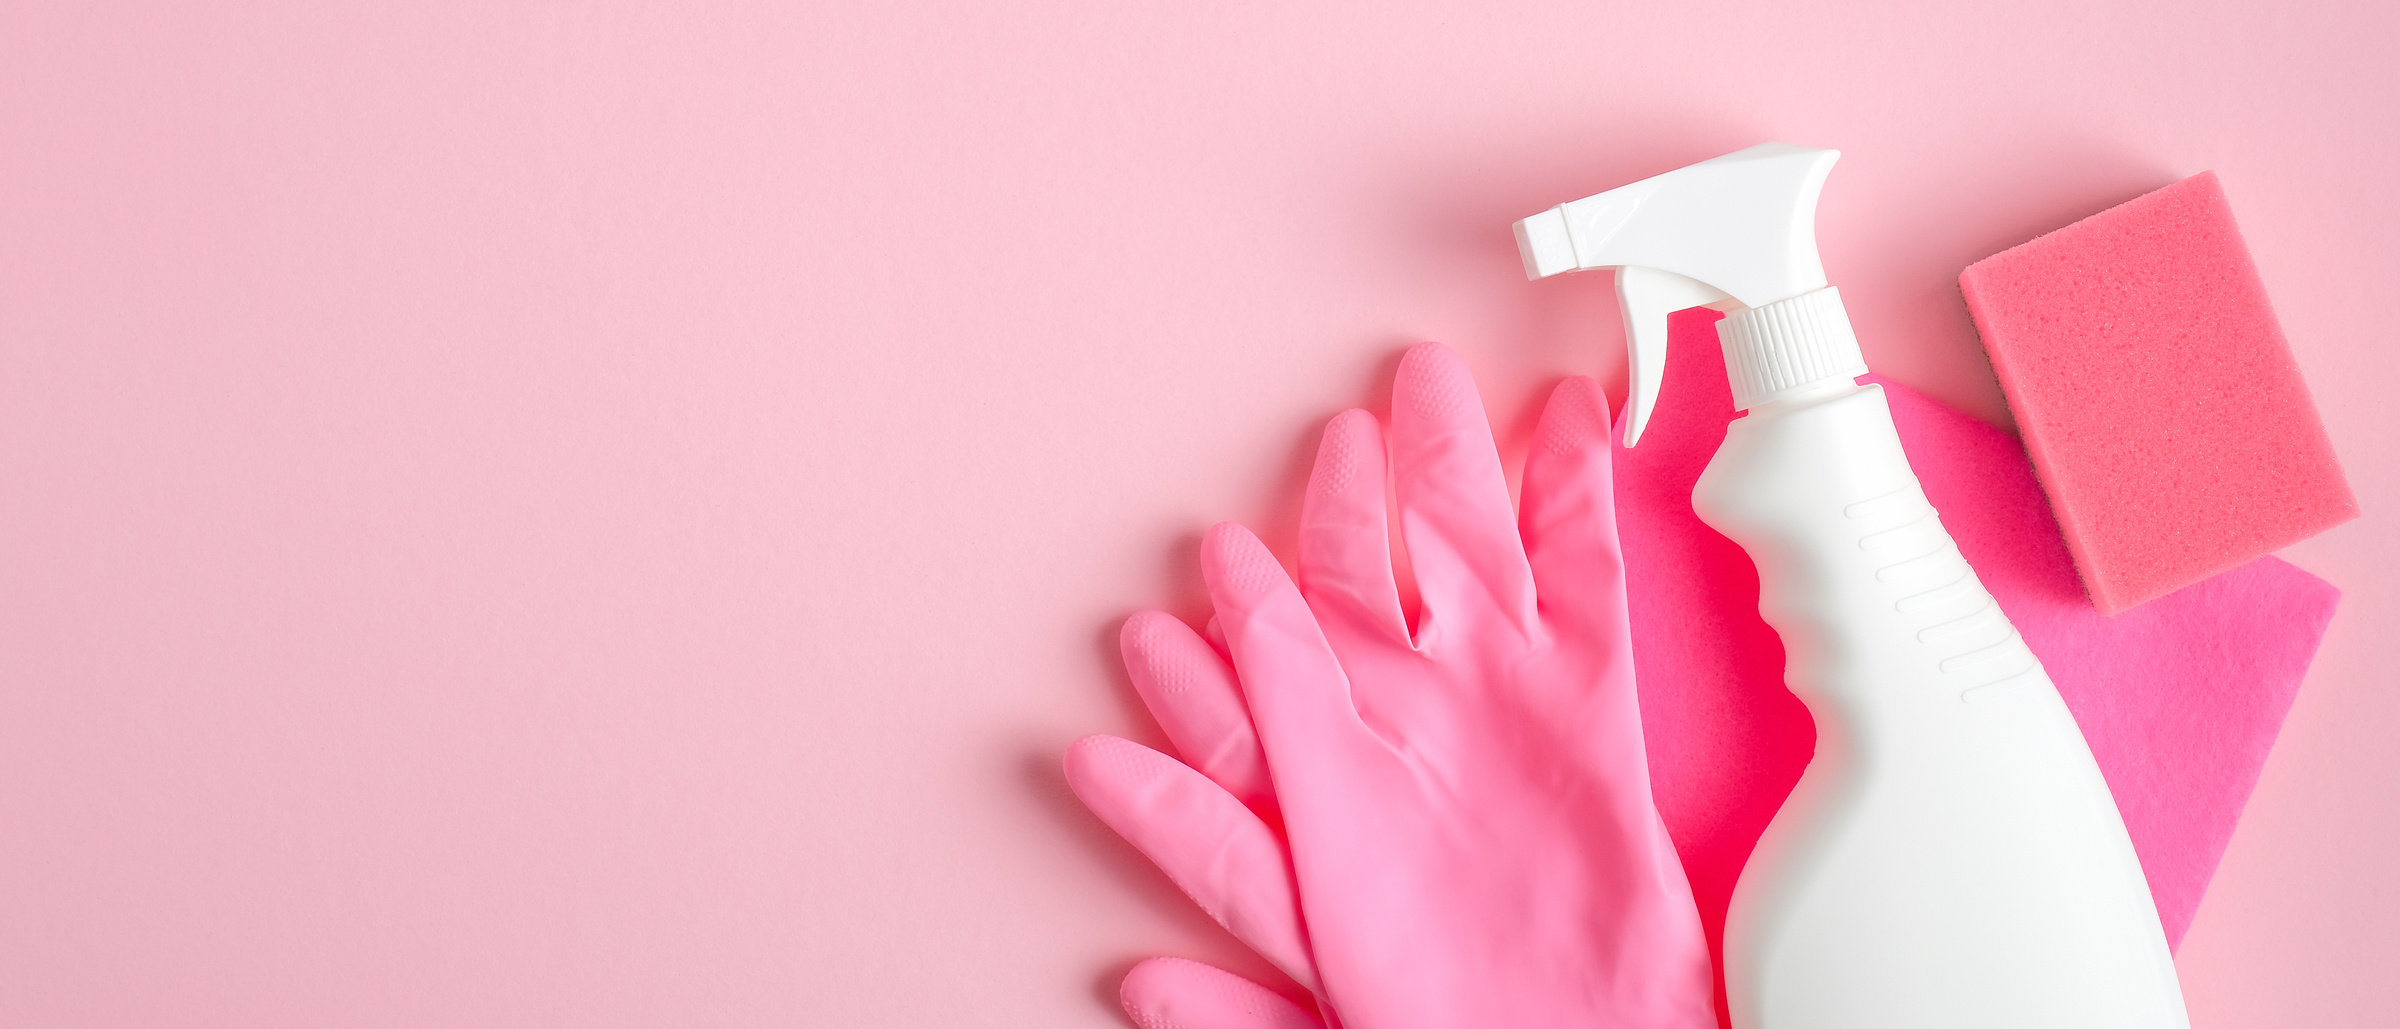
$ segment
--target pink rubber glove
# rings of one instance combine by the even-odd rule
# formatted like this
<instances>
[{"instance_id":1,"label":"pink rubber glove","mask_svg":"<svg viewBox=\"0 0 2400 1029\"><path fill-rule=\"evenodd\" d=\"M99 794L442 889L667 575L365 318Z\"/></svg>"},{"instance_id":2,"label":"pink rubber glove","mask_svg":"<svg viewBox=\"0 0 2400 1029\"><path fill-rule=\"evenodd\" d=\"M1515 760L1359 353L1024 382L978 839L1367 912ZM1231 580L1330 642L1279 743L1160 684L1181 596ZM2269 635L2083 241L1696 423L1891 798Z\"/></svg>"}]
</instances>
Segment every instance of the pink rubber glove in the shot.
<instances>
[{"instance_id":1,"label":"pink rubber glove","mask_svg":"<svg viewBox=\"0 0 2400 1029\"><path fill-rule=\"evenodd\" d=\"M1231 667L1223 656L1177 618L1152 610L1130 617L1119 636L1124 661L1137 690L1189 766L1128 740L1102 734L1084 738L1069 749L1065 763L1068 782L1093 811L1141 850L1205 911L1306 989L1319 988L1263 755ZM1280 995L1211 966L1176 958L1153 958L1133 968L1119 988L1122 1006L1141 1029L1324 1029L1318 1017Z\"/></svg>"},{"instance_id":2,"label":"pink rubber glove","mask_svg":"<svg viewBox=\"0 0 2400 1029\"><path fill-rule=\"evenodd\" d=\"M1347 411L1328 426L1302 512L1299 590L1248 531L1224 524L1207 534L1201 561L1239 686L1203 641L1164 615L1139 615L1126 629L1134 681L1197 770L1123 739L1080 740L1066 762L1076 792L1226 926L1316 993L1348 1029L1452 1029L1460 1026L1697 1029L1713 1026L1708 957L1691 895L1648 790L1613 518L1604 404L1589 380L1568 380L1552 395L1526 467L1522 518L1515 516L1482 410L1463 365L1430 344L1408 352L1395 387L1392 449L1402 529L1423 604L1413 644L1401 610L1386 543L1384 441L1371 415ZM1123 994L1136 1023L1201 1029L1304 1025L1307 1013L1272 993L1191 962L1149 961L1129 976ZM1273 786L1257 780L1245 706Z\"/></svg>"}]
</instances>

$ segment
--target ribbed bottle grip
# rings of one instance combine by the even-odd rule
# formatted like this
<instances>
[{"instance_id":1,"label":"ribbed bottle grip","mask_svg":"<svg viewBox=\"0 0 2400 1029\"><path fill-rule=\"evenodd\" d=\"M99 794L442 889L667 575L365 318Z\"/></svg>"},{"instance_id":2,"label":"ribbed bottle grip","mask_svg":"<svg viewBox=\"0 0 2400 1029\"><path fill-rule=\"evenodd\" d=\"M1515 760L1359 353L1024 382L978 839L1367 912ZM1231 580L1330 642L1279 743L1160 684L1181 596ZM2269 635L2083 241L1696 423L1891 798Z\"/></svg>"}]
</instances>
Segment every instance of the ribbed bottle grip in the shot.
<instances>
[{"instance_id":1,"label":"ribbed bottle grip","mask_svg":"<svg viewBox=\"0 0 2400 1029\"><path fill-rule=\"evenodd\" d=\"M1717 325L1736 409L1745 411L1799 388L1829 381L1851 379L1868 371L1837 289L1829 287L1759 307L1736 310Z\"/></svg>"}]
</instances>

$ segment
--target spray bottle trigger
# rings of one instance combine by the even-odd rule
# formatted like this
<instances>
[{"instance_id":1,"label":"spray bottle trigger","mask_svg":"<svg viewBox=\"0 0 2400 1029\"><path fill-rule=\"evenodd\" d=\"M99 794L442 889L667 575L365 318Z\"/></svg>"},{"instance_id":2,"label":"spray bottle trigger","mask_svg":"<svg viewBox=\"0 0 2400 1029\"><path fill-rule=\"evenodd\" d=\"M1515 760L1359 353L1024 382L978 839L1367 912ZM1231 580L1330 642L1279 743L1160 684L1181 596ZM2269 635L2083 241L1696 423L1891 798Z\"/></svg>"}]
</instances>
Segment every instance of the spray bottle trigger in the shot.
<instances>
[{"instance_id":1,"label":"spray bottle trigger","mask_svg":"<svg viewBox=\"0 0 2400 1029\"><path fill-rule=\"evenodd\" d=\"M1616 286L1624 321L1628 355L1627 413L1624 446L1631 447L1637 442L1656 403L1661 388L1668 341L1668 317L1675 312L1697 306L1740 306L1727 293L1699 280L1671 272L1629 264L1616 270Z\"/></svg>"}]
</instances>

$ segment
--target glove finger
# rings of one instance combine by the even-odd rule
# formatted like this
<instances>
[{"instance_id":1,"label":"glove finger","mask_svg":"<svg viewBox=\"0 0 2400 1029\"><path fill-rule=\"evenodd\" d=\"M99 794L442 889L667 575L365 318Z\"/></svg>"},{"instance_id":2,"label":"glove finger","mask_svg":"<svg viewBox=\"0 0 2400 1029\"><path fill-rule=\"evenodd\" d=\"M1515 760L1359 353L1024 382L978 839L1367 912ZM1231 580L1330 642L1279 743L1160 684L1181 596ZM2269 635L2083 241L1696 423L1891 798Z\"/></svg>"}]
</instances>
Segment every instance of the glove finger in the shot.
<instances>
[{"instance_id":1,"label":"glove finger","mask_svg":"<svg viewBox=\"0 0 2400 1029\"><path fill-rule=\"evenodd\" d=\"M1313 990L1317 980L1298 906L1297 891L1286 847L1274 831L1233 796L1192 769L1150 748L1116 737L1095 734L1071 744L1064 761L1067 782L1088 808L1153 862L1211 917L1302 985Z\"/></svg>"},{"instance_id":2,"label":"glove finger","mask_svg":"<svg viewBox=\"0 0 2400 1029\"><path fill-rule=\"evenodd\" d=\"M1120 987L1120 1001L1128 1017L1141 1029L1326 1029L1325 1023L1307 1009L1281 995L1235 975L1202 963L1176 958L1159 957L1140 962L1127 974Z\"/></svg>"},{"instance_id":3,"label":"glove finger","mask_svg":"<svg viewBox=\"0 0 2400 1029\"><path fill-rule=\"evenodd\" d=\"M1422 601L1416 641L1420 650L1437 651L1449 631L1472 635L1497 630L1533 631L1536 617L1533 582L1518 535L1515 513L1486 417L1470 374L1458 356L1437 344L1421 344L1407 351L1398 373L1393 400L1392 456L1403 537Z\"/></svg>"},{"instance_id":4,"label":"glove finger","mask_svg":"<svg viewBox=\"0 0 2400 1029\"><path fill-rule=\"evenodd\" d=\"M1209 530L1202 541L1201 568L1274 780L1277 796L1288 820L1294 814L1294 784L1306 782L1322 797L1339 794L1338 784L1326 777L1363 771L1368 758L1362 749L1373 741L1352 704L1349 681L1302 596L1264 545L1248 530L1234 523L1220 523Z\"/></svg>"},{"instance_id":5,"label":"glove finger","mask_svg":"<svg viewBox=\"0 0 2400 1029\"><path fill-rule=\"evenodd\" d=\"M1545 618L1564 628L1619 641L1619 653L1627 646L1624 574L1614 509L1611 447L1606 402L1595 380L1572 376L1557 384L1546 405L1527 458L1522 489L1521 533Z\"/></svg>"},{"instance_id":6,"label":"glove finger","mask_svg":"<svg viewBox=\"0 0 2400 1029\"><path fill-rule=\"evenodd\" d=\"M1144 611L1129 618L1120 633L1120 649L1134 687L1185 761L1269 821L1276 821L1271 785L1260 746L1239 686L1226 659L1182 621L1161 611Z\"/></svg>"},{"instance_id":7,"label":"glove finger","mask_svg":"<svg viewBox=\"0 0 2400 1029\"><path fill-rule=\"evenodd\" d=\"M1338 651L1344 650L1343 637L1375 639L1406 647L1410 639L1396 584L1389 544L1384 437L1372 414L1354 408L1337 415L1325 428L1310 479L1299 527L1298 568L1301 591Z\"/></svg>"}]
</instances>

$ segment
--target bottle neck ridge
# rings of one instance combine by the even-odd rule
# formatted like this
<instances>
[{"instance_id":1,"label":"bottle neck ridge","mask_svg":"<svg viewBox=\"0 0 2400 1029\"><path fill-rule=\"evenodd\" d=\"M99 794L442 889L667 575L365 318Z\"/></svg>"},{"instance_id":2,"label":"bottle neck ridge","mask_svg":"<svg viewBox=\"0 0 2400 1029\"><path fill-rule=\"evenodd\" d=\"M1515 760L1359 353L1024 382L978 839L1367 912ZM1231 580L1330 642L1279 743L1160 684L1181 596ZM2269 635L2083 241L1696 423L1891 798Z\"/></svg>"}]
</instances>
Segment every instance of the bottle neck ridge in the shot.
<instances>
[{"instance_id":1,"label":"bottle neck ridge","mask_svg":"<svg viewBox=\"0 0 2400 1029\"><path fill-rule=\"evenodd\" d=\"M1810 399L1854 384L1854 378L1868 371L1837 289L1829 286L1779 301L1733 312L1717 324L1735 408L1746 411L1795 400Z\"/></svg>"}]
</instances>

